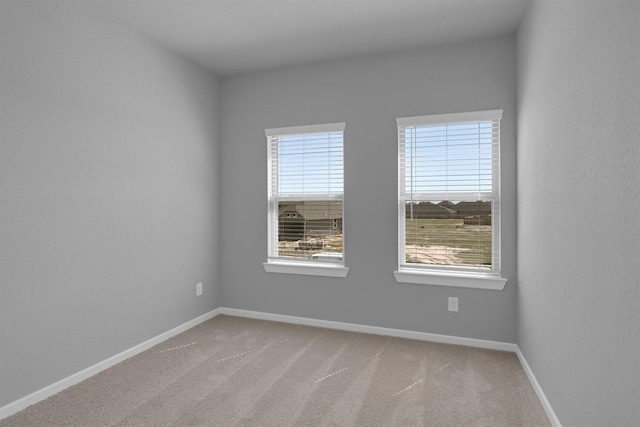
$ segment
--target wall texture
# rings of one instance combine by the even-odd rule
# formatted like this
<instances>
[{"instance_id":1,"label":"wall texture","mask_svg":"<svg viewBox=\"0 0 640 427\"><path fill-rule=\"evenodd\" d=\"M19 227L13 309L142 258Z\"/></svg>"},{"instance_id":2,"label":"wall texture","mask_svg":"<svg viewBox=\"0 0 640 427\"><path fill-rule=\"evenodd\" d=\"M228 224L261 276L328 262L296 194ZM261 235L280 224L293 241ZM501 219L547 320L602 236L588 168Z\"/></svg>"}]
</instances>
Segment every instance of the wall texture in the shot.
<instances>
[{"instance_id":1,"label":"wall texture","mask_svg":"<svg viewBox=\"0 0 640 427\"><path fill-rule=\"evenodd\" d=\"M0 189L1 193L0 278L0 407L218 307L218 166L218 81L211 75L112 22L78 2L1 1L0 128ZM195 298L195 284L204 281L204 296Z\"/></svg>"},{"instance_id":2,"label":"wall texture","mask_svg":"<svg viewBox=\"0 0 640 427\"><path fill-rule=\"evenodd\" d=\"M640 48L640 3L636 0L579 0L569 1L542 0L534 2L518 35L518 221L519 315L518 342L563 426L640 426L639 288L640 284L640 126Z\"/></svg>"},{"instance_id":3,"label":"wall texture","mask_svg":"<svg viewBox=\"0 0 640 427\"><path fill-rule=\"evenodd\" d=\"M465 44L309 65L221 79L222 157L221 227L222 296L225 306L235 308L376 326L509 342L516 341L516 272L515 123L516 117L515 38L501 38ZM477 290L396 283L392 273L397 267L397 136L396 117L470 111L504 108L502 127L503 273L509 280L504 291ZM264 129L346 121L345 144L345 261L350 270L346 279L266 273L263 268L267 247L267 153ZM460 297L460 312L447 312L447 296Z\"/></svg>"}]
</instances>

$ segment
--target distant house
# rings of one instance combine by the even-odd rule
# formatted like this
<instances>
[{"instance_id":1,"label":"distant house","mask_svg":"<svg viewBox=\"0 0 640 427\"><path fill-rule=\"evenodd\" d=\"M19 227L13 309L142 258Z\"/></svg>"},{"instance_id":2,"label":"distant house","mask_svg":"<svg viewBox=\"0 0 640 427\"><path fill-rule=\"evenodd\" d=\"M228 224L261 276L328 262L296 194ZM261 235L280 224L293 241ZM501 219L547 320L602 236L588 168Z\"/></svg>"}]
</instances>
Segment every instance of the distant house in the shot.
<instances>
[{"instance_id":1,"label":"distant house","mask_svg":"<svg viewBox=\"0 0 640 427\"><path fill-rule=\"evenodd\" d=\"M406 211L407 219L463 219L465 225L491 225L491 203L482 201L470 202L462 202L454 203L450 201L442 201L437 204L429 202L419 202L411 204L407 207Z\"/></svg>"},{"instance_id":2,"label":"distant house","mask_svg":"<svg viewBox=\"0 0 640 427\"><path fill-rule=\"evenodd\" d=\"M407 219L442 219L453 218L456 212L450 208L446 203L451 203L449 202L443 202L445 205L430 203L432 202L421 202L417 203L414 203L407 207L406 211Z\"/></svg>"},{"instance_id":3,"label":"distant house","mask_svg":"<svg viewBox=\"0 0 640 427\"><path fill-rule=\"evenodd\" d=\"M489 202L475 201L477 202L460 202L454 205L453 209L460 215L491 215L491 203Z\"/></svg>"},{"instance_id":4,"label":"distant house","mask_svg":"<svg viewBox=\"0 0 640 427\"><path fill-rule=\"evenodd\" d=\"M278 216L279 224L279 241L291 241L302 240L311 236L320 236L330 234L338 234L342 233L342 221L343 213L341 201L299 201L290 203L284 202L280 204Z\"/></svg>"},{"instance_id":5,"label":"distant house","mask_svg":"<svg viewBox=\"0 0 640 427\"><path fill-rule=\"evenodd\" d=\"M478 201L476 202L461 202L454 206L458 217L463 219L465 225L491 225L491 202L486 202Z\"/></svg>"},{"instance_id":6,"label":"distant house","mask_svg":"<svg viewBox=\"0 0 640 427\"><path fill-rule=\"evenodd\" d=\"M295 210L295 206L292 207L288 206L286 211L279 213L278 220L278 241L292 241L303 240L305 228L304 222L304 218L300 213Z\"/></svg>"}]
</instances>

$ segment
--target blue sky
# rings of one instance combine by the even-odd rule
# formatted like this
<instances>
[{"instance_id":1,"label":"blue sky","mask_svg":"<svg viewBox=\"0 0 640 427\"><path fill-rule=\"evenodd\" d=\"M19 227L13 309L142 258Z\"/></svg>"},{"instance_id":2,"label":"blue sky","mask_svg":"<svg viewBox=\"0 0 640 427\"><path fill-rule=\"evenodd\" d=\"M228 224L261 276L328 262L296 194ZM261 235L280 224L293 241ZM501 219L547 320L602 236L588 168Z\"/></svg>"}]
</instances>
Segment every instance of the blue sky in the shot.
<instances>
[{"instance_id":1,"label":"blue sky","mask_svg":"<svg viewBox=\"0 0 640 427\"><path fill-rule=\"evenodd\" d=\"M404 152L405 172L405 190L406 194L437 192L441 193L470 192L487 192L492 190L492 122L482 122L432 126L405 126L405 148Z\"/></svg>"},{"instance_id":2,"label":"blue sky","mask_svg":"<svg viewBox=\"0 0 640 427\"><path fill-rule=\"evenodd\" d=\"M310 194L343 193L343 171L344 167L343 154L343 132L337 132L325 133L283 136L278 137L278 190L280 194L298 194L305 193Z\"/></svg>"}]
</instances>

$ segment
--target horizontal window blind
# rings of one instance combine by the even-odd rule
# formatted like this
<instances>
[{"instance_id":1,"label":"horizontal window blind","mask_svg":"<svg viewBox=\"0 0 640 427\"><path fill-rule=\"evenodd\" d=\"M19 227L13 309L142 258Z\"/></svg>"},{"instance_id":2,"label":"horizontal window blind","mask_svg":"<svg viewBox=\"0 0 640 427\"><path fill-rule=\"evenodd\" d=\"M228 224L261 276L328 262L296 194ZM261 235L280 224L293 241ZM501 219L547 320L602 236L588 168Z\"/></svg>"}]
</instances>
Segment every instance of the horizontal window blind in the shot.
<instances>
[{"instance_id":1,"label":"horizontal window blind","mask_svg":"<svg viewBox=\"0 0 640 427\"><path fill-rule=\"evenodd\" d=\"M481 112L405 118L398 119L399 165L399 266L415 268L437 268L499 272L499 167L500 129L501 109Z\"/></svg>"},{"instance_id":2,"label":"horizontal window blind","mask_svg":"<svg viewBox=\"0 0 640 427\"><path fill-rule=\"evenodd\" d=\"M343 148L345 123L329 124L287 128L269 129L265 131L268 142L269 243L268 260L282 260L312 262L329 262L343 265Z\"/></svg>"}]
</instances>

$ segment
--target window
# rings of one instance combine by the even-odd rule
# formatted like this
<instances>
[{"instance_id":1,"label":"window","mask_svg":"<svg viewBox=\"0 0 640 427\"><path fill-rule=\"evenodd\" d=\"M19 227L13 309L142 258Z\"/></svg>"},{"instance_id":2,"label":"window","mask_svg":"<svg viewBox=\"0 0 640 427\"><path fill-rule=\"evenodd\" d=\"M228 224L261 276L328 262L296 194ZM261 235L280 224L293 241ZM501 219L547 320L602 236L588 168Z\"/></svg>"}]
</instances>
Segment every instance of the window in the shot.
<instances>
[{"instance_id":1,"label":"window","mask_svg":"<svg viewBox=\"0 0 640 427\"><path fill-rule=\"evenodd\" d=\"M343 216L344 212L343 181L343 151L345 123L330 124L270 129L265 130L268 143L268 260L264 265L266 272L305 274L344 277L348 271L344 266Z\"/></svg>"},{"instance_id":2,"label":"window","mask_svg":"<svg viewBox=\"0 0 640 427\"><path fill-rule=\"evenodd\" d=\"M499 289L503 288L506 280L500 277L500 156L500 122L502 110L401 118L397 118L399 150L399 196L398 201L399 251L398 270L395 274L397 280L403 282Z\"/></svg>"}]
</instances>

